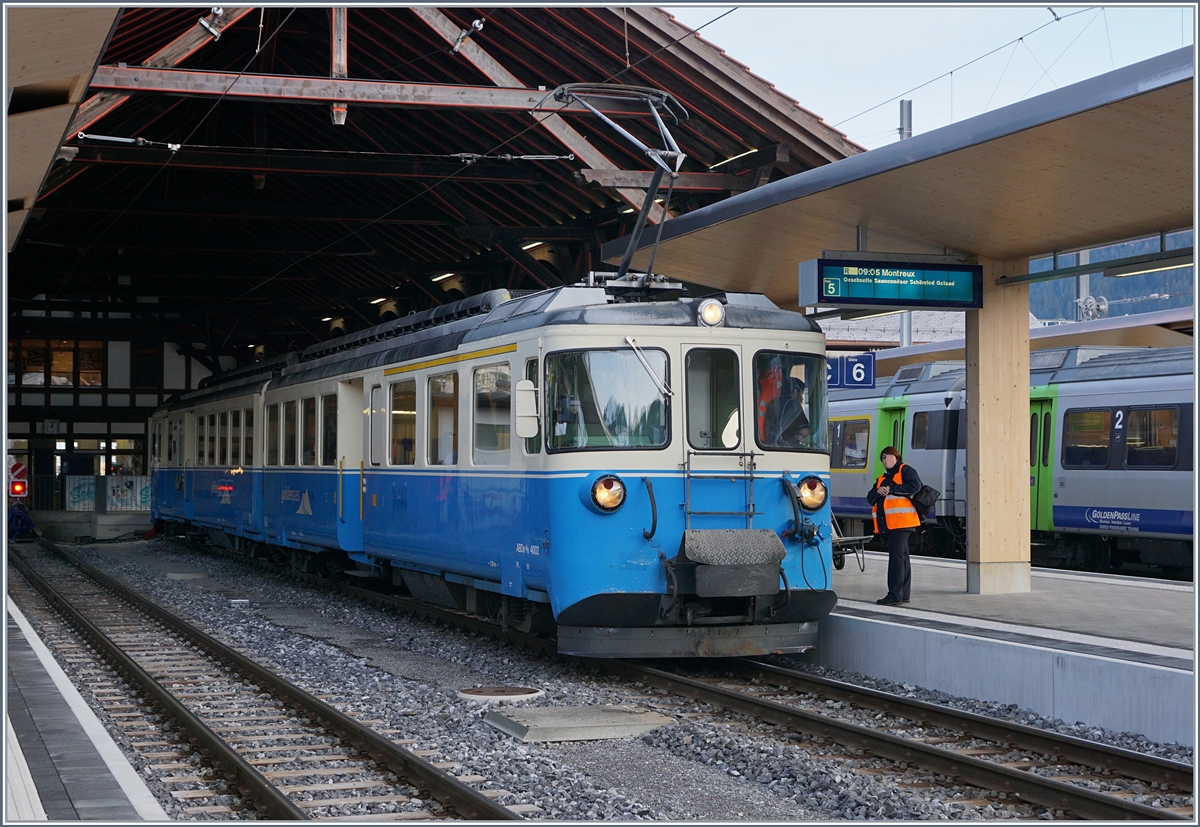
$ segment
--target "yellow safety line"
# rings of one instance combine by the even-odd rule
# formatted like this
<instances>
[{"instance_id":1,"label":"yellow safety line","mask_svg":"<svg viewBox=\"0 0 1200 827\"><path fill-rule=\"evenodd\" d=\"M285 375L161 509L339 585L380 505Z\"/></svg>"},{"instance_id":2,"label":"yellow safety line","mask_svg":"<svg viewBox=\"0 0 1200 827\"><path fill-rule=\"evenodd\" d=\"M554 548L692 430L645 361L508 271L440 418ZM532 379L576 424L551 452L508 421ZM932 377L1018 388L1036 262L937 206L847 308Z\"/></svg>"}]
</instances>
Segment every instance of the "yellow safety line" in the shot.
<instances>
[{"instance_id":1,"label":"yellow safety line","mask_svg":"<svg viewBox=\"0 0 1200 827\"><path fill-rule=\"evenodd\" d=\"M471 359L484 357L517 351L517 344L512 344L432 360L399 367L391 368L384 371L385 376L395 375L431 367L436 367L455 363Z\"/></svg>"}]
</instances>

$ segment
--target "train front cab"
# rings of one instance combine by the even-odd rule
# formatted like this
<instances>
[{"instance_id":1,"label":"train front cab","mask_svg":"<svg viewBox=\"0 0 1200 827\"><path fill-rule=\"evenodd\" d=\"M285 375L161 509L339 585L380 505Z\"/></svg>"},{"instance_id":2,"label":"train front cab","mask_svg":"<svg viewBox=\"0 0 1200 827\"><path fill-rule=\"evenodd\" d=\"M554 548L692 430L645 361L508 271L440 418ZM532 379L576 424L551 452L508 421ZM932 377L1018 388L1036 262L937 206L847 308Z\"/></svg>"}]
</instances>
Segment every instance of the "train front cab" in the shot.
<instances>
[{"instance_id":1,"label":"train front cab","mask_svg":"<svg viewBox=\"0 0 1200 827\"><path fill-rule=\"evenodd\" d=\"M541 415L545 500L553 503L545 547L553 564L550 590L561 652L597 656L731 656L804 651L816 645L818 621L834 607L825 417L824 361L819 334L795 334L791 342L738 330L739 336L711 334L686 343L651 328L636 335L637 349L613 346L612 338L581 331L558 346L547 337ZM786 444L773 417L784 408L787 378L804 380L802 411L810 426L801 438L794 426Z\"/></svg>"}]
</instances>

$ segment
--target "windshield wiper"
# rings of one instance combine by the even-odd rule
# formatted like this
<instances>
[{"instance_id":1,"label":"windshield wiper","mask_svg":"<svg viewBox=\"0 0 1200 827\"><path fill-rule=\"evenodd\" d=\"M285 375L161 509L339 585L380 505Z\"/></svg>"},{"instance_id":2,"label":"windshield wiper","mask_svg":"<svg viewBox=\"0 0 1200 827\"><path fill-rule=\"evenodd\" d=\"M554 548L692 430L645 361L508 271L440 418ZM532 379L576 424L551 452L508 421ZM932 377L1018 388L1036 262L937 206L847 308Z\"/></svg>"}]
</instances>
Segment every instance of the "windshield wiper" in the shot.
<instances>
[{"instance_id":1,"label":"windshield wiper","mask_svg":"<svg viewBox=\"0 0 1200 827\"><path fill-rule=\"evenodd\" d=\"M630 346L641 363L651 377L660 393L666 397L673 397L673 391L669 388L664 380L660 378L649 364L640 348L632 337L626 335L625 340Z\"/></svg>"}]
</instances>

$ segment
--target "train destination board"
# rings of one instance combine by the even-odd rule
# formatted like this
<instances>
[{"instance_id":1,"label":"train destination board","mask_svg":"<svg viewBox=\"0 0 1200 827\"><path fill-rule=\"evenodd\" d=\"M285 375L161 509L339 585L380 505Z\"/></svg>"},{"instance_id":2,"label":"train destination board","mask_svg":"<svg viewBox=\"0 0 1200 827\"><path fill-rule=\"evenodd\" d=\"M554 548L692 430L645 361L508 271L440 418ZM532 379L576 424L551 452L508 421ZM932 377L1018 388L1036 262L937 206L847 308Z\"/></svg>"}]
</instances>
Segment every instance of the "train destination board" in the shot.
<instances>
[{"instance_id":1,"label":"train destination board","mask_svg":"<svg viewBox=\"0 0 1200 827\"><path fill-rule=\"evenodd\" d=\"M978 309L982 307L982 267L975 265L829 259L815 259L800 263L799 272L799 304L803 306L832 305L879 309Z\"/></svg>"}]
</instances>

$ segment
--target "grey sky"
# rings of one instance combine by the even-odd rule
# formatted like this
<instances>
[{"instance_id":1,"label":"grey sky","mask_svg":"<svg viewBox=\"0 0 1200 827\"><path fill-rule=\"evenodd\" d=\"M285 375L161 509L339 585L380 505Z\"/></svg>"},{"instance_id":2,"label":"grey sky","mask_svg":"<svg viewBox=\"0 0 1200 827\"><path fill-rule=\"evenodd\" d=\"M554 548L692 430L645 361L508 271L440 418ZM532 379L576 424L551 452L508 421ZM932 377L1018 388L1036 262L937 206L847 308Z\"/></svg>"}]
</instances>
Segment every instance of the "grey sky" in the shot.
<instances>
[{"instance_id":1,"label":"grey sky","mask_svg":"<svg viewBox=\"0 0 1200 827\"><path fill-rule=\"evenodd\" d=\"M972 60L1049 22L1042 30L967 67L910 94L913 104L914 135L930 130L1193 43L1194 6L1050 6L1061 19L1057 23L1046 6L805 7L789 6L740 7L700 33L805 107L864 146L874 148L896 140L900 103L893 101L857 118L857 114ZM697 28L731 7L665 7L683 23Z\"/></svg>"}]
</instances>

